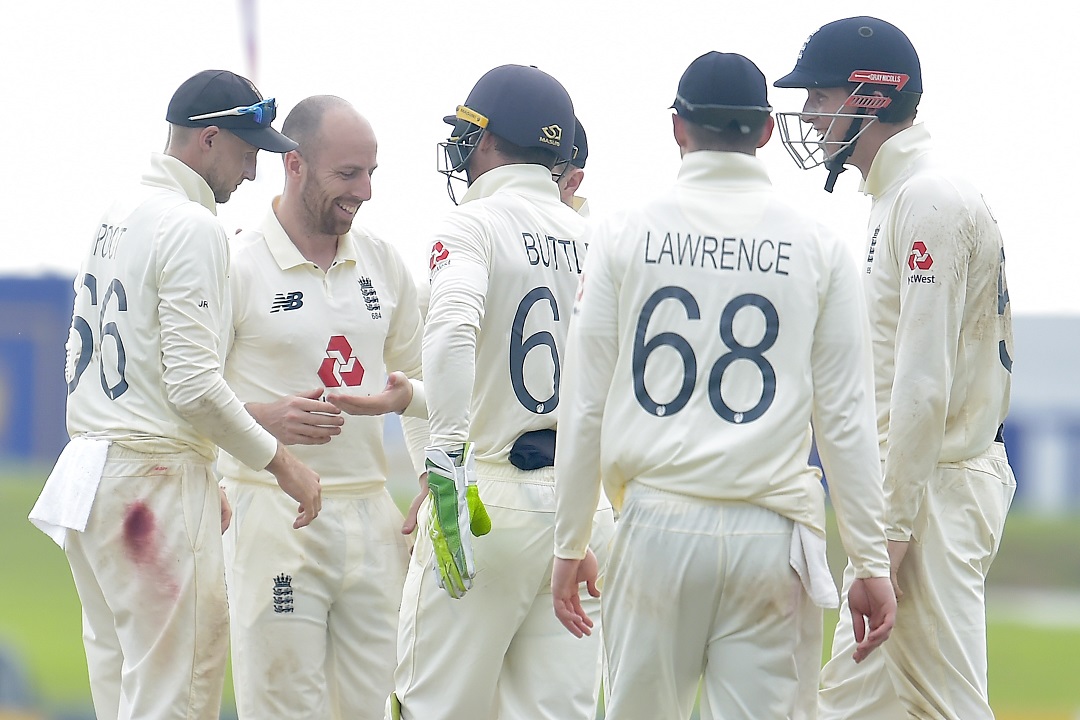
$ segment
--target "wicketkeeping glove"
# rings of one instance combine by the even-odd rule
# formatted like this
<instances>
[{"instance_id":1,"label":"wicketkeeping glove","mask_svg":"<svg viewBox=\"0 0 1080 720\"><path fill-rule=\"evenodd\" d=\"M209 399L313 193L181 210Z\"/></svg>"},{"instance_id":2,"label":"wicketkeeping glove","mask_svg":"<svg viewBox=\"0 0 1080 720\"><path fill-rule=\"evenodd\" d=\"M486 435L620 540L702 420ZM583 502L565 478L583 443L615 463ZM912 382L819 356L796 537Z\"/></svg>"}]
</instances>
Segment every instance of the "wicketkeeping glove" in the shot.
<instances>
[{"instance_id":1,"label":"wicketkeeping glove","mask_svg":"<svg viewBox=\"0 0 1080 720\"><path fill-rule=\"evenodd\" d=\"M491 522L479 496L476 477L474 447L472 443L466 443L459 449L448 450L440 447L429 447L426 451L426 465L429 494L429 534L434 549L433 567L439 586L445 589L452 598L462 598L471 587L475 572L472 544L473 537L485 535L491 530Z\"/></svg>"}]
</instances>

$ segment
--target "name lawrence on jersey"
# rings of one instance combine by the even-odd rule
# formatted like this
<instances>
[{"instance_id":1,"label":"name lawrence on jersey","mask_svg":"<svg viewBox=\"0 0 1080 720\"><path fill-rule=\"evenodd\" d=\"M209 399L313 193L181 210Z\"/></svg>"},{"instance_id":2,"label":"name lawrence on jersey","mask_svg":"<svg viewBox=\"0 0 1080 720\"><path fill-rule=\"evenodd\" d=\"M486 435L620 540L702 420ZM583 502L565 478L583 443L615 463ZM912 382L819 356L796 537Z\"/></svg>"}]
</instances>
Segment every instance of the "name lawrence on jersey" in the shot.
<instances>
[{"instance_id":1,"label":"name lawrence on jersey","mask_svg":"<svg viewBox=\"0 0 1080 720\"><path fill-rule=\"evenodd\" d=\"M702 267L725 271L762 272L787 276L791 242L766 239L726 237L719 238L709 235L694 235L689 233L665 232L662 239L647 230L644 246L644 263Z\"/></svg>"}]
</instances>

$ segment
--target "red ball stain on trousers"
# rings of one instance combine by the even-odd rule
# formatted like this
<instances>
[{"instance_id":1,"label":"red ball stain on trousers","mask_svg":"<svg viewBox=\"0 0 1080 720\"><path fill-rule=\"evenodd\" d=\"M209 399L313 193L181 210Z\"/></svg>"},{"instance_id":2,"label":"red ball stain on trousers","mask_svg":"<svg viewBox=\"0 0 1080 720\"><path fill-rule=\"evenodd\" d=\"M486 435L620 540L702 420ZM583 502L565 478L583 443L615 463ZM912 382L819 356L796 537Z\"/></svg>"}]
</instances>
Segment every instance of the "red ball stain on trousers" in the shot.
<instances>
[{"instance_id":1,"label":"red ball stain on trousers","mask_svg":"<svg viewBox=\"0 0 1080 720\"><path fill-rule=\"evenodd\" d=\"M156 523L154 513L141 501L135 501L126 507L123 524L123 541L126 554L136 565L149 565L155 562L157 553L155 539L155 529Z\"/></svg>"}]
</instances>

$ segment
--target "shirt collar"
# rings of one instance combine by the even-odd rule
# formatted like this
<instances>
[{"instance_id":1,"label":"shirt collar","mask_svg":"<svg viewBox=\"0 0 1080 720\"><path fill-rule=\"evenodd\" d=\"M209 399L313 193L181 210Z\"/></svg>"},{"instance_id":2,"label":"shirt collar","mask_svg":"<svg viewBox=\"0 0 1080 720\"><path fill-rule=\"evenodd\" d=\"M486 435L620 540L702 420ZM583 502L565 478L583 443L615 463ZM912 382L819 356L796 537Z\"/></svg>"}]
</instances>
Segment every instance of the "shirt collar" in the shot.
<instances>
[{"instance_id":1,"label":"shirt collar","mask_svg":"<svg viewBox=\"0 0 1080 720\"><path fill-rule=\"evenodd\" d=\"M551 177L551 170L538 164L510 164L490 169L472 182L462 199L462 204L501 192L512 192L517 194L532 195L552 199L557 202L561 202L558 185Z\"/></svg>"},{"instance_id":2,"label":"shirt collar","mask_svg":"<svg viewBox=\"0 0 1080 720\"><path fill-rule=\"evenodd\" d=\"M215 215L217 214L217 204L212 190L203 177L182 161L172 156L161 153L152 153L150 166L141 179L143 184L173 190L181 193L191 201L199 203Z\"/></svg>"},{"instance_id":3,"label":"shirt collar","mask_svg":"<svg viewBox=\"0 0 1080 720\"><path fill-rule=\"evenodd\" d=\"M744 189L751 185L766 187L771 186L771 182L763 164L756 156L738 152L700 150L686 153L683 157L678 176L678 184L686 186L707 185L714 187L718 184L727 185Z\"/></svg>"},{"instance_id":4,"label":"shirt collar","mask_svg":"<svg viewBox=\"0 0 1080 720\"><path fill-rule=\"evenodd\" d=\"M872 162L870 170L861 187L863 193L878 197L883 194L898 181L905 179L912 173L915 160L930 151L932 145L930 135L924 124L920 123L905 129L885 141L881 146Z\"/></svg>"},{"instance_id":5,"label":"shirt collar","mask_svg":"<svg viewBox=\"0 0 1080 720\"><path fill-rule=\"evenodd\" d=\"M272 255L281 269L285 270L303 265L315 266L311 261L305 258L286 233L274 211L280 200L280 195L273 199L260 228ZM357 249L351 231L338 238L337 250L333 264L338 264L342 262L358 262L358 256Z\"/></svg>"}]
</instances>

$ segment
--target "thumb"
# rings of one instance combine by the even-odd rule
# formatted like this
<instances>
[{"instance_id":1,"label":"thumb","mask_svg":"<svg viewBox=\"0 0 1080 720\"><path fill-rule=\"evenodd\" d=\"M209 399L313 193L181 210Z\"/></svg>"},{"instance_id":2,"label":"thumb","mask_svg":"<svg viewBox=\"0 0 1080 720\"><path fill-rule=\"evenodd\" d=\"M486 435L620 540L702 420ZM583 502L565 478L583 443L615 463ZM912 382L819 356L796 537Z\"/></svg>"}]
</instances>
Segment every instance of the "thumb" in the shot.
<instances>
[{"instance_id":1,"label":"thumb","mask_svg":"<svg viewBox=\"0 0 1080 720\"><path fill-rule=\"evenodd\" d=\"M303 392L297 393L297 396L309 399L320 400L326 388L318 387L317 388Z\"/></svg>"}]
</instances>

